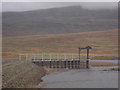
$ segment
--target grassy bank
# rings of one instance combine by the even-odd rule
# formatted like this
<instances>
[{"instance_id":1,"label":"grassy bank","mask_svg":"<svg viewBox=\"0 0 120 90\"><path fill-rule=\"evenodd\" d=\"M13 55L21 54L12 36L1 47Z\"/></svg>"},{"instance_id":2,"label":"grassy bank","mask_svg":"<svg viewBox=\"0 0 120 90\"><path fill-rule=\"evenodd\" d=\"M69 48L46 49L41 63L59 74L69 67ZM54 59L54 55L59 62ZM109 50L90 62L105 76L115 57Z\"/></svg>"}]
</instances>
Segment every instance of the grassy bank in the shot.
<instances>
[{"instance_id":1,"label":"grassy bank","mask_svg":"<svg viewBox=\"0 0 120 90\"><path fill-rule=\"evenodd\" d=\"M3 72L2 77L3 75L2 79L3 77L3 86L1 87L6 88L40 88L43 86L39 83L43 81L42 80L41 78L46 75L53 72L58 71L58 69L48 68L39 66L29 61L16 61L16 59L14 60L4 60L2 67L3 67ZM59 69L59 71L62 70L62 71L66 71L68 69Z\"/></svg>"},{"instance_id":2,"label":"grassy bank","mask_svg":"<svg viewBox=\"0 0 120 90\"><path fill-rule=\"evenodd\" d=\"M47 74L49 74L49 73L57 71L57 69L52 69L44 67L41 67L34 64L29 61L19 61L13 60L13 62L12 60L9 64L7 60L6 63L4 60L3 67L3 88L39 88L43 87L38 84L42 81L41 78ZM99 67L102 66L115 66L119 65L117 63L107 62L90 62L90 65L94 67L99 66ZM62 69L62 71L65 70L67 69ZM110 69L113 70L118 70L116 69ZM17 62L14 62L15 61Z\"/></svg>"},{"instance_id":3,"label":"grassy bank","mask_svg":"<svg viewBox=\"0 0 120 90\"><path fill-rule=\"evenodd\" d=\"M3 80L3 88L39 88L41 87L37 85L41 82L41 79L46 73L44 69L43 68L32 63L27 61L19 61L21 62L17 62L16 64L8 66L4 66L3 69L3 76L2 74L3 78L2 76Z\"/></svg>"}]
</instances>

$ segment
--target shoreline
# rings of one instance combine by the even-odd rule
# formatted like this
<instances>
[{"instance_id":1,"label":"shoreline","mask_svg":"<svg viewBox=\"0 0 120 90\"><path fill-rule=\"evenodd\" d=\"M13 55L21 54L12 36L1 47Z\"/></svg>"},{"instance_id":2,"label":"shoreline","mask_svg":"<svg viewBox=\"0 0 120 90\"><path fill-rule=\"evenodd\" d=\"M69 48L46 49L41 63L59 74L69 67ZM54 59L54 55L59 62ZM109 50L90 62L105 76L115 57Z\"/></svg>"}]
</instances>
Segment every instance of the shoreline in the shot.
<instances>
[{"instance_id":1,"label":"shoreline","mask_svg":"<svg viewBox=\"0 0 120 90\"><path fill-rule=\"evenodd\" d=\"M91 62L90 65L91 66L94 68L95 67L107 67L118 66L118 63L116 63L110 62L112 63L108 62ZM44 69L46 72L46 73L43 77L51 73L56 72L61 70L62 71L68 71L70 69L60 69L48 68L44 67ZM99 71L119 71L120 69L118 68L112 68L108 69L98 70ZM40 88L43 88L46 84L45 85L44 81L43 81L39 83ZM42 79L42 78L41 77L41 79Z\"/></svg>"},{"instance_id":2,"label":"shoreline","mask_svg":"<svg viewBox=\"0 0 120 90\"><path fill-rule=\"evenodd\" d=\"M4 82L2 83L6 83L7 81L7 84L3 87L6 88L29 88L27 87L32 88L42 88L43 85L41 84L45 81L42 81L42 77L44 77L44 76L54 72L61 71L66 71L70 69L63 69L63 68L61 69L49 68L38 66L30 62L22 61L22 63L14 62L12 65L10 62L10 66L8 65L6 65L2 68L4 69L3 72L4 77L3 75ZM90 62L90 65L93 67L101 67L106 66L104 67L114 66L118 66L118 63L108 62ZM19 72L24 70L26 72ZM30 70L26 70L29 69L30 68L32 69ZM22 83L22 87L21 85L20 83ZM112 71L112 68L111 70L108 71ZM113 70L117 70L115 69L113 69ZM13 79L13 80L11 79L12 77ZM5 64L7 64L6 62Z\"/></svg>"}]
</instances>

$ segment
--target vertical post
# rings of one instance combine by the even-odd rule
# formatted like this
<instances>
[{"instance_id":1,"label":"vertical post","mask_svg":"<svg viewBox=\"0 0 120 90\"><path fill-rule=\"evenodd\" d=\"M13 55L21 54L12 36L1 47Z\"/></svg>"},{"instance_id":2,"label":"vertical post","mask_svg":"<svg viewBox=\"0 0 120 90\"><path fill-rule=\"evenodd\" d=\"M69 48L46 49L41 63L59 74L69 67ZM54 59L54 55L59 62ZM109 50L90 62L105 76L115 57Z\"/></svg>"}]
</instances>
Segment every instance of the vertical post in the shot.
<instances>
[{"instance_id":1,"label":"vertical post","mask_svg":"<svg viewBox=\"0 0 120 90\"><path fill-rule=\"evenodd\" d=\"M80 49L82 48L79 48L79 61L80 59Z\"/></svg>"},{"instance_id":2,"label":"vertical post","mask_svg":"<svg viewBox=\"0 0 120 90\"><path fill-rule=\"evenodd\" d=\"M69 67L71 70L71 60L69 60Z\"/></svg>"},{"instance_id":3,"label":"vertical post","mask_svg":"<svg viewBox=\"0 0 120 90\"><path fill-rule=\"evenodd\" d=\"M89 68L89 49L87 49L87 63L86 61L87 66L85 67Z\"/></svg>"},{"instance_id":4,"label":"vertical post","mask_svg":"<svg viewBox=\"0 0 120 90\"><path fill-rule=\"evenodd\" d=\"M50 54L50 60L48 66L50 69L51 67L51 52Z\"/></svg>"},{"instance_id":5,"label":"vertical post","mask_svg":"<svg viewBox=\"0 0 120 90\"><path fill-rule=\"evenodd\" d=\"M79 48L79 59L78 63L78 67L79 69L81 65L80 62L81 64L80 60L80 56L81 52L80 54L81 48Z\"/></svg>"},{"instance_id":6,"label":"vertical post","mask_svg":"<svg viewBox=\"0 0 120 90\"><path fill-rule=\"evenodd\" d=\"M51 61L50 59L49 68L51 68Z\"/></svg>"},{"instance_id":7,"label":"vertical post","mask_svg":"<svg viewBox=\"0 0 120 90\"><path fill-rule=\"evenodd\" d=\"M87 49L87 59L89 59L89 49Z\"/></svg>"},{"instance_id":8,"label":"vertical post","mask_svg":"<svg viewBox=\"0 0 120 90\"><path fill-rule=\"evenodd\" d=\"M57 54L58 64L58 68L60 68L60 64L59 53Z\"/></svg>"}]
</instances>

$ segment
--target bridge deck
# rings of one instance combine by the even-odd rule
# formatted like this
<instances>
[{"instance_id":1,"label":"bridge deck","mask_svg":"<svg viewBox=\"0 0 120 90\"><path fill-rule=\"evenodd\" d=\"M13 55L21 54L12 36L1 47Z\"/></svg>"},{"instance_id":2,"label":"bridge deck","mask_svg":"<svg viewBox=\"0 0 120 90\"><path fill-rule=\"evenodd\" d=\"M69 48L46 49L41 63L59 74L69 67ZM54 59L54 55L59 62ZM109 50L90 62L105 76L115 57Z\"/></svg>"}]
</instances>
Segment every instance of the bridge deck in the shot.
<instances>
[{"instance_id":1,"label":"bridge deck","mask_svg":"<svg viewBox=\"0 0 120 90\"><path fill-rule=\"evenodd\" d=\"M79 60L75 59L77 60L67 59L32 59L33 62L37 62L44 61L75 61L86 62L88 60Z\"/></svg>"}]
</instances>

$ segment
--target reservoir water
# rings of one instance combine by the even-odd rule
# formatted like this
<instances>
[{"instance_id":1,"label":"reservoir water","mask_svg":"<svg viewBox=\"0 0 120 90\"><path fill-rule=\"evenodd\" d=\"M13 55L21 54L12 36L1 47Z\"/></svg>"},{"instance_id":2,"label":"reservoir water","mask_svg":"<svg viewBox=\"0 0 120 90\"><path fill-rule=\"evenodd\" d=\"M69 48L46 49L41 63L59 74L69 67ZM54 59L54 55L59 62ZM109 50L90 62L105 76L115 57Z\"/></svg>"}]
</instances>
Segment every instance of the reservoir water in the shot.
<instances>
[{"instance_id":1,"label":"reservoir water","mask_svg":"<svg viewBox=\"0 0 120 90\"><path fill-rule=\"evenodd\" d=\"M44 85L44 88L118 88L118 71L101 71L104 69L108 69L113 67L92 67L89 69L76 69L64 71L61 71L55 72L45 76L42 78L44 82L43 81ZM116 67L115 65L114 67Z\"/></svg>"},{"instance_id":2,"label":"reservoir water","mask_svg":"<svg viewBox=\"0 0 120 90\"><path fill-rule=\"evenodd\" d=\"M90 60L90 62L107 62L118 63L118 60Z\"/></svg>"}]
</instances>

